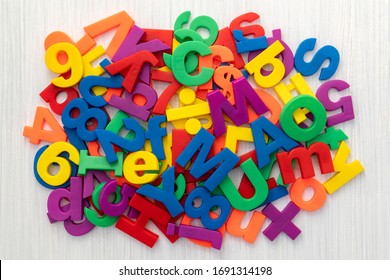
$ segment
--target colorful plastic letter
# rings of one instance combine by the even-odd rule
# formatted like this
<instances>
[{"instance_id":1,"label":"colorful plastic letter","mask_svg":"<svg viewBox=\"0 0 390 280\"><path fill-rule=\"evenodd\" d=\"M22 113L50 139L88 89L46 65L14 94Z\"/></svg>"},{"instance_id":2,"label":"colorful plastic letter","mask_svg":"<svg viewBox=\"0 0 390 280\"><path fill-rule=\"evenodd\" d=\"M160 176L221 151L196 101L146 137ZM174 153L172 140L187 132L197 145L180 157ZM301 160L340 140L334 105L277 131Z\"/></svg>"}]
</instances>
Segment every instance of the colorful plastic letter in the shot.
<instances>
[{"instance_id":1,"label":"colorful plastic letter","mask_svg":"<svg viewBox=\"0 0 390 280\"><path fill-rule=\"evenodd\" d=\"M116 157L117 155L118 161L115 162L110 164L105 156L88 156L88 151L84 150L80 150L80 163L78 173L80 175L85 175L88 169L89 170L102 170L107 171L114 170L115 174L115 176L122 176L123 158L123 152L117 152Z\"/></svg>"},{"instance_id":2,"label":"colorful plastic letter","mask_svg":"<svg viewBox=\"0 0 390 280\"><path fill-rule=\"evenodd\" d=\"M332 159L329 146L321 142L318 142L313 144L307 149L303 147L298 147L289 152L283 152L276 155L279 166L283 180L284 184L294 183L296 179L292 163L295 158L298 161L301 173L303 179L314 177L315 175L311 158L315 154L317 155L322 175L323 174L333 172L334 170Z\"/></svg>"},{"instance_id":3,"label":"colorful plastic letter","mask_svg":"<svg viewBox=\"0 0 390 280\"><path fill-rule=\"evenodd\" d=\"M236 108L224 97L220 90L216 90L209 94L207 98L209 103L211 116L213 121L214 135L217 137L225 133L226 129L223 116L223 111L231 119L236 126L249 122L248 111L246 104L248 102L255 111L258 116L268 111L267 107L249 83L244 77L242 77L232 82L234 94L234 101Z\"/></svg>"},{"instance_id":4,"label":"colorful plastic letter","mask_svg":"<svg viewBox=\"0 0 390 280\"><path fill-rule=\"evenodd\" d=\"M50 142L67 141L67 135L52 114L48 108L38 106L36 110L33 126L25 126L23 132L23 136L28 137L30 142L34 144L40 144L41 139L42 140ZM53 131L44 130L44 125L45 123L49 124Z\"/></svg>"},{"instance_id":5,"label":"colorful plastic letter","mask_svg":"<svg viewBox=\"0 0 390 280\"><path fill-rule=\"evenodd\" d=\"M154 181L158 177L159 173L159 166L157 157L153 154L149 152L145 151L138 151L132 153L127 156L123 164L123 173L127 181L134 184L145 184ZM146 173L146 172L141 175L137 174L141 171L155 171L155 173ZM144 162L142 164L138 163L140 159Z\"/></svg>"},{"instance_id":6,"label":"colorful plastic letter","mask_svg":"<svg viewBox=\"0 0 390 280\"><path fill-rule=\"evenodd\" d=\"M303 210L310 211L314 211L320 209L324 204L326 200L326 192L324 186L320 182L313 178L306 178L308 179L298 178L292 185L290 189L290 198L297 206ZM311 187L314 191L313 197L310 200L306 201L301 197L305 189Z\"/></svg>"},{"instance_id":7,"label":"colorful plastic letter","mask_svg":"<svg viewBox=\"0 0 390 280\"><path fill-rule=\"evenodd\" d=\"M48 211L48 215L53 219L59 221L64 221L70 218L72 220L81 220L83 215L82 206L82 178L78 177L72 177L71 180L70 189L68 190L63 188L52 191L49 195L47 205ZM61 208L61 202L64 198L69 201L69 205L68 209Z\"/></svg>"},{"instance_id":8,"label":"colorful plastic letter","mask_svg":"<svg viewBox=\"0 0 390 280\"><path fill-rule=\"evenodd\" d=\"M347 144L343 141L342 141L338 150L333 160L333 163L336 174L334 175L328 180L324 182L324 186L327 192L331 194L337 190L355 177L365 169L357 159L350 163L347 163L347 160L350 153L350 150Z\"/></svg>"},{"instance_id":9,"label":"colorful plastic letter","mask_svg":"<svg viewBox=\"0 0 390 280\"><path fill-rule=\"evenodd\" d=\"M229 27L232 32L234 31L232 30L238 30L242 31L244 36L252 35L255 37L260 37L265 35L265 33L264 28L260 25L256 24L243 26L241 25L243 22L247 22L251 23L256 20L260 18L260 15L256 13L252 12L248 12L237 17L232 21Z\"/></svg>"},{"instance_id":10,"label":"colorful plastic letter","mask_svg":"<svg viewBox=\"0 0 390 280\"><path fill-rule=\"evenodd\" d=\"M167 230L167 234L172 235L176 233L181 237L195 239L201 241L205 241L210 242L213 248L220 250L222 245L222 235L219 231L211 230L199 227L188 225L180 225L178 226L173 223L169 223L168 226Z\"/></svg>"},{"instance_id":11,"label":"colorful plastic letter","mask_svg":"<svg viewBox=\"0 0 390 280\"><path fill-rule=\"evenodd\" d=\"M260 212L254 211L246 228L241 228L241 224L245 213L236 209L233 209L226 223L226 228L229 233L234 236L241 237L248 243L254 243L261 229L263 224L266 217Z\"/></svg>"},{"instance_id":12,"label":"colorful plastic letter","mask_svg":"<svg viewBox=\"0 0 390 280\"><path fill-rule=\"evenodd\" d=\"M41 98L46 102L48 102L50 107L53 112L59 115L61 115L64 109L70 101L74 99L79 97L77 90L71 87L67 88L62 88L58 87L51 83L51 84L40 93ZM67 96L66 100L60 103L57 102L57 96L64 92Z\"/></svg>"},{"instance_id":13,"label":"colorful plastic letter","mask_svg":"<svg viewBox=\"0 0 390 280\"><path fill-rule=\"evenodd\" d=\"M236 41L237 52L240 53L248 52L258 50L264 49L268 47L268 43L266 37L264 36L253 38L245 38L243 34L243 31L239 30L233 30L233 34L234 38Z\"/></svg>"},{"instance_id":14,"label":"colorful plastic letter","mask_svg":"<svg viewBox=\"0 0 390 280\"><path fill-rule=\"evenodd\" d=\"M341 142L348 139L348 136L340 129L336 129L334 126L325 128L325 132L322 134L317 135L316 137L306 142L306 145L309 146L314 143L318 142L322 142L329 145L330 149L334 150L339 148Z\"/></svg>"},{"instance_id":15,"label":"colorful plastic letter","mask_svg":"<svg viewBox=\"0 0 390 280\"><path fill-rule=\"evenodd\" d=\"M117 228L122 231L148 246L151 248L154 246L159 236L146 228L146 225L150 219L161 224L167 225L171 217L168 212L160 208L146 199L136 194L135 194L130 202L130 206L138 210L140 213L136 221L133 221L127 217L122 215L117 222L116 227Z\"/></svg>"},{"instance_id":16,"label":"colorful plastic letter","mask_svg":"<svg viewBox=\"0 0 390 280\"><path fill-rule=\"evenodd\" d=\"M318 135L322 131L325 126L327 117L326 112L322 104L314 97L307 95L299 95L290 100L282 110L280 117L280 124L286 134L293 139L297 141L308 141L312 139ZM314 118L313 122L310 127L302 128L296 124L294 120L293 115L296 110L302 108L306 108L313 114Z\"/></svg>"},{"instance_id":17,"label":"colorful plastic letter","mask_svg":"<svg viewBox=\"0 0 390 280\"><path fill-rule=\"evenodd\" d=\"M175 217L184 211L182 207L176 198L174 189L175 185L174 174L174 167L171 167L162 174L162 189L156 187L149 184L147 184L140 188L137 192L138 193L156 200L162 202L170 213L172 217Z\"/></svg>"},{"instance_id":18,"label":"colorful plastic letter","mask_svg":"<svg viewBox=\"0 0 390 280\"><path fill-rule=\"evenodd\" d=\"M106 105L107 101L101 96L96 96L92 89L97 86L109 88L122 88L123 78L119 75L114 75L116 76L108 77L92 76L88 76L82 79L79 85L80 94L91 106L96 107L102 107Z\"/></svg>"},{"instance_id":19,"label":"colorful plastic letter","mask_svg":"<svg viewBox=\"0 0 390 280\"><path fill-rule=\"evenodd\" d=\"M281 212L271 203L266 206L262 212L265 216L273 222L263 231L264 235L272 241L282 232L286 233L294 241L302 231L294 224L293 225L292 219L300 212L300 208L295 205L291 200L288 205Z\"/></svg>"},{"instance_id":20,"label":"colorful plastic letter","mask_svg":"<svg viewBox=\"0 0 390 280\"><path fill-rule=\"evenodd\" d=\"M255 145L258 163L258 167L262 168L270 163L270 155L281 148L282 148L286 151L289 151L294 148L298 146L298 143L294 141L290 138L280 129L263 116L251 123L251 127ZM264 137L265 132L273 141L267 144Z\"/></svg>"},{"instance_id":21,"label":"colorful plastic letter","mask_svg":"<svg viewBox=\"0 0 390 280\"><path fill-rule=\"evenodd\" d=\"M190 42L185 42L181 44L173 51L172 58L172 68L173 74L178 81L182 84L188 86L195 86L200 85L205 83L212 78L215 69L204 67L199 70L199 74L193 76L188 73L185 64L185 59L189 53L197 53L201 56L212 54L210 48L205 44L201 42L192 41Z\"/></svg>"},{"instance_id":22,"label":"colorful plastic letter","mask_svg":"<svg viewBox=\"0 0 390 280\"><path fill-rule=\"evenodd\" d=\"M125 91L125 97L124 99L120 97L116 96L112 96L109 103L112 106L125 112L130 115L134 116L146 122L150 115L150 111L153 107L157 101L157 94L155 90L150 86L143 83L137 82L133 89L133 92ZM146 101L144 105L139 105L134 102L133 97L139 95L143 96Z\"/></svg>"},{"instance_id":23,"label":"colorful plastic letter","mask_svg":"<svg viewBox=\"0 0 390 280\"><path fill-rule=\"evenodd\" d=\"M134 24L134 20L124 11L118 13L101 20L88 26L84 27L84 30L93 38L98 36L111 30L112 29L117 27L117 30L106 50L107 55L112 58L124 40L131 28Z\"/></svg>"},{"instance_id":24,"label":"colorful plastic letter","mask_svg":"<svg viewBox=\"0 0 390 280\"><path fill-rule=\"evenodd\" d=\"M176 163L183 167L190 161L199 150L199 152L191 168L190 173L196 178L198 178L205 174L213 168L216 167L216 168L212 175L204 182L204 186L212 192L221 182L224 178L237 163L239 160L238 156L226 148L224 149L213 157L206 161L206 159L209 154L215 139L212 135L203 128L202 128L192 140L176 160Z\"/></svg>"},{"instance_id":25,"label":"colorful plastic letter","mask_svg":"<svg viewBox=\"0 0 390 280\"><path fill-rule=\"evenodd\" d=\"M281 59L285 67L285 71L284 78L288 76L294 67L294 56L289 46L282 40L281 31L280 29L274 29L276 30L272 30L272 37L268 37L267 40L268 45L272 44L276 41L278 41L283 45L284 49L280 54ZM248 61L250 61L254 58L260 53L262 52L262 50L260 51L254 51L249 53L248 56ZM267 75L271 73L272 72L265 69L260 70L264 74L262 75Z\"/></svg>"},{"instance_id":26,"label":"colorful plastic letter","mask_svg":"<svg viewBox=\"0 0 390 280\"><path fill-rule=\"evenodd\" d=\"M139 75L140 75L142 68L145 63L150 64L155 67L158 61L156 57L150 52L144 50L133 54L120 60L105 67L105 70L112 75L115 75L119 73L125 73L125 78L122 84L125 89L129 92L133 92L135 86Z\"/></svg>"},{"instance_id":27,"label":"colorful plastic letter","mask_svg":"<svg viewBox=\"0 0 390 280\"><path fill-rule=\"evenodd\" d=\"M135 25L133 25L131 29L113 57L111 61L117 61L133 54L143 50L151 52L165 51L170 49L170 47L157 39L142 43L139 43L141 39L145 32L142 29Z\"/></svg>"},{"instance_id":28,"label":"colorful plastic letter","mask_svg":"<svg viewBox=\"0 0 390 280\"><path fill-rule=\"evenodd\" d=\"M304 55L308 52L314 50L316 42L316 38L308 38L299 45L297 50L295 54L295 69L299 72L304 76L310 76L317 72L325 61L329 59L329 65L321 69L319 80L326 80L332 77L336 71L338 67L340 59L339 53L335 47L328 45L323 47L317 51L310 62L304 62Z\"/></svg>"},{"instance_id":29,"label":"colorful plastic letter","mask_svg":"<svg viewBox=\"0 0 390 280\"><path fill-rule=\"evenodd\" d=\"M234 153L238 152L237 151L237 145L239 140L241 141L254 142L254 140L251 129L246 127L228 126L227 125L227 129L225 147L229 149Z\"/></svg>"},{"instance_id":30,"label":"colorful plastic letter","mask_svg":"<svg viewBox=\"0 0 390 280\"><path fill-rule=\"evenodd\" d=\"M282 82L275 86L274 89L280 99L284 103L282 104L287 104L293 97L291 91L295 89L299 94L304 94L309 95L315 97L315 95L301 74L298 73L290 77L291 83L287 85ZM310 111L305 108L303 109L297 109L293 114L295 122L299 124L305 120L306 120L306 115Z\"/></svg>"},{"instance_id":31,"label":"colorful plastic letter","mask_svg":"<svg viewBox=\"0 0 390 280\"><path fill-rule=\"evenodd\" d=\"M116 222L119 218L120 215L116 216L117 217L109 216L104 214L100 216L97 211L95 211L87 207L84 207L84 213L86 217L90 222L96 226L103 227L107 227L111 226L116 223ZM94 190L92 196L93 204L100 212L101 208L99 204L99 197L103 188L105 184L106 183L100 183ZM118 190L115 195L115 199L114 202L118 202L121 198Z\"/></svg>"},{"instance_id":32,"label":"colorful plastic letter","mask_svg":"<svg viewBox=\"0 0 390 280\"><path fill-rule=\"evenodd\" d=\"M130 200L136 192L136 188L129 186L125 182L121 188L117 186L116 180L111 180L105 184L100 194L99 199L99 204L102 210L106 215L111 216L119 216L123 214L126 209L129 205ZM120 193L120 200L116 201L113 203L109 201L109 196L114 193Z\"/></svg>"},{"instance_id":33,"label":"colorful plastic letter","mask_svg":"<svg viewBox=\"0 0 390 280\"><path fill-rule=\"evenodd\" d=\"M72 219L68 219L64 221L64 227L67 232L68 233L73 236L81 236L86 234L93 230L95 227L88 219L84 219L84 220L80 222L78 220L77 222L70 220Z\"/></svg>"},{"instance_id":34,"label":"colorful plastic letter","mask_svg":"<svg viewBox=\"0 0 390 280\"><path fill-rule=\"evenodd\" d=\"M251 61L245 65L245 68L249 73L254 75L255 82L261 87L265 88L269 88L274 86L280 82L283 78L285 74L285 68L283 62L276 58L277 55L281 53L284 49L283 45L279 41L275 41L275 42L257 56ZM260 70L267 64L271 64L273 67L273 71L268 75L264 76Z\"/></svg>"},{"instance_id":35,"label":"colorful plastic letter","mask_svg":"<svg viewBox=\"0 0 390 280\"><path fill-rule=\"evenodd\" d=\"M165 155L163 143L163 138L168 135L165 127L160 127L160 125L166 122L166 117L164 116L156 116L151 118L148 122L148 129L145 133L145 138L150 140L153 152L159 160L161 160L165 159Z\"/></svg>"},{"instance_id":36,"label":"colorful plastic letter","mask_svg":"<svg viewBox=\"0 0 390 280\"><path fill-rule=\"evenodd\" d=\"M253 196L249 198L245 198L241 196L234 184L228 176L226 176L219 186L225 196L229 201L232 206L236 209L243 211L248 211L253 209L257 207L264 202L268 195L268 186L266 181L256 166L252 159L249 159L240 165L246 175L249 179L253 186L255 190L255 192Z\"/></svg>"},{"instance_id":37,"label":"colorful plastic letter","mask_svg":"<svg viewBox=\"0 0 390 280\"><path fill-rule=\"evenodd\" d=\"M226 47L230 49L233 54L234 58L234 65L237 69L241 69L244 65L244 62L242 56L237 52L235 40L234 41L233 35L231 31L228 27L222 28L224 29L219 30L218 36L216 40L214 45L221 45Z\"/></svg>"},{"instance_id":38,"label":"colorful plastic letter","mask_svg":"<svg viewBox=\"0 0 390 280\"><path fill-rule=\"evenodd\" d=\"M349 84L344 81L340 80L331 80L333 81L328 81L321 85L318 89L316 94L318 99L319 99L327 111L333 111L341 108L341 113L334 115L328 117L327 122L327 126L332 126L336 124L342 123L349 120L354 119L354 113L352 101L352 96L347 96L341 97L337 102L333 102L329 97L329 93L330 89L335 89L339 92L349 88Z\"/></svg>"}]
</instances>

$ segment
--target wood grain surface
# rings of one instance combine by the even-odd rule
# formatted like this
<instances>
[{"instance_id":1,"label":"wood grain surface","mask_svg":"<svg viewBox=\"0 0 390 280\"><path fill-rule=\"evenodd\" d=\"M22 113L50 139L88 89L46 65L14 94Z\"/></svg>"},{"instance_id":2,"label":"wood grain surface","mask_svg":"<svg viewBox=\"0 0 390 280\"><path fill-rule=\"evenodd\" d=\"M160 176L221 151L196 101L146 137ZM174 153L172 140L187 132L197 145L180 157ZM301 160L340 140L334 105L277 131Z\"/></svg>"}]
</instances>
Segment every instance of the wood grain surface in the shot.
<instances>
[{"instance_id":1,"label":"wood grain surface","mask_svg":"<svg viewBox=\"0 0 390 280\"><path fill-rule=\"evenodd\" d=\"M390 219L390 185L387 180L390 170L390 114L389 72L390 58L390 0L361 1L314 0L236 1L209 0L175 1L130 0L124 1L84 1L60 0L44 1L0 0L1 23L0 56L1 61L0 86L1 122L0 249L0 259L390 259L389 225ZM22 135L23 127L32 124L36 106L45 104L38 95L54 76L44 65L44 38L53 31L62 30L76 40L83 35L82 27L122 10L127 11L140 27L171 29L177 16L183 11L191 10L194 16L205 14L214 18L221 27L228 26L231 20L246 12L252 11L261 14L261 24L266 30L266 35L270 35L272 29L281 28L284 40L294 52L301 41L311 37L317 38L317 46L333 45L340 51L341 61L337 72L333 78L347 81L351 86L343 95L351 95L354 103L355 120L336 126L342 128L350 138L351 158L360 160L365 168L365 172L329 197L324 207L315 212L302 212L293 220L303 232L294 242L282 234L272 243L261 232L255 244L249 244L240 239L226 235L221 251L205 249L183 239L172 245L163 236L152 250L113 228L96 228L89 234L78 238L68 235L64 229L62 223L50 224L46 215L46 202L49 191L38 184L33 175L33 159L38 147L29 143ZM307 79L314 91L320 85L317 74ZM281 209L288 202L285 198L275 204ZM331 97L337 100L338 96L334 93Z\"/></svg>"}]
</instances>

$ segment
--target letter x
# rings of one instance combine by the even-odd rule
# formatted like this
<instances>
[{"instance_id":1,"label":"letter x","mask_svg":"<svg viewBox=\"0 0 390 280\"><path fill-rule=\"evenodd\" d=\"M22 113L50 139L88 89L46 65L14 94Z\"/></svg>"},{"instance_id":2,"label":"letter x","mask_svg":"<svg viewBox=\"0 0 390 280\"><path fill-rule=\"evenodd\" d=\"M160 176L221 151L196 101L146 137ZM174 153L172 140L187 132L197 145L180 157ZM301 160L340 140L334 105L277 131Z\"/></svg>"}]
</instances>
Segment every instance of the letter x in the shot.
<instances>
[{"instance_id":1,"label":"letter x","mask_svg":"<svg viewBox=\"0 0 390 280\"><path fill-rule=\"evenodd\" d=\"M302 232L291 220L297 215L300 210L301 209L291 201L281 212L271 203L270 203L263 209L262 213L273 222L264 230L263 234L272 241L283 231L292 239L295 240L297 236Z\"/></svg>"}]
</instances>

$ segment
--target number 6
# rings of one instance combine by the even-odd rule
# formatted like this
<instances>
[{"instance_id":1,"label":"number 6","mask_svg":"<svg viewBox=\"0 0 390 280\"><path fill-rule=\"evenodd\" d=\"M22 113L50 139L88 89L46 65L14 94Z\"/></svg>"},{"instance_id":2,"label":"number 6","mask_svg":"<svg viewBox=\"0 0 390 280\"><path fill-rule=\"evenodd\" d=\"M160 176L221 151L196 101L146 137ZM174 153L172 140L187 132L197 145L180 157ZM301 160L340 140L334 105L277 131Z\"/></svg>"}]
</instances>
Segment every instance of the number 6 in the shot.
<instances>
[{"instance_id":1,"label":"number 6","mask_svg":"<svg viewBox=\"0 0 390 280\"><path fill-rule=\"evenodd\" d=\"M69 143L65 142L57 142L50 145L42 154L38 160L37 165L37 171L42 180L48 184L52 186L59 186L65 183L70 177L72 172L72 168L69 160L71 161L78 165L80 158L78 150L74 146ZM54 163L59 164L59 171L54 175L50 174L49 169L50 165ZM63 158L58 155L66 151L69 155L69 159Z\"/></svg>"}]
</instances>

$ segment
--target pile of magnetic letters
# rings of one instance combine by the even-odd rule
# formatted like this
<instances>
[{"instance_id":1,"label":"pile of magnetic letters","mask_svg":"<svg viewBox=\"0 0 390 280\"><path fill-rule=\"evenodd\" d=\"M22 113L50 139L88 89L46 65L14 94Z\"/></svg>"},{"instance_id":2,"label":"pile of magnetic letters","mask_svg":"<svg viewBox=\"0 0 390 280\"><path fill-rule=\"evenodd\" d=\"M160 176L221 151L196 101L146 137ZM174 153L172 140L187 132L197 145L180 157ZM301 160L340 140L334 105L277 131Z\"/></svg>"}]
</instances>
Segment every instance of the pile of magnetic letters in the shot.
<instances>
[{"instance_id":1,"label":"pile of magnetic letters","mask_svg":"<svg viewBox=\"0 0 390 280\"><path fill-rule=\"evenodd\" d=\"M339 93L350 87L344 80L331 80L339 65L340 55L335 47L328 45L316 48L316 38L303 39L294 54L282 37L280 29L272 30L272 35L266 38L264 28L256 22L260 16L253 11L239 16L221 30L211 17L202 15L193 18L188 10L177 17L173 30L140 28L126 12L122 11L85 27L85 34L77 43L61 31L50 33L45 40L45 62L49 70L57 75L40 94L48 107L37 106L33 126L25 126L23 134L32 144L49 143L38 150L34 160L34 172L37 182L51 190L47 200L48 217L51 223L62 221L67 232L74 236L84 235L96 227L114 226L128 236L152 248L162 233L172 244L181 237L202 246L221 249L223 237L227 234L241 238L246 242L253 243L261 231L271 241L282 233L294 240L302 233L292 219L302 211L315 211L323 206L327 197L363 171L363 166L356 160L349 160L348 136L336 125L355 118L351 96L339 96L336 101L328 95L331 91ZM316 74L321 84L315 93L304 78ZM105 49L95 40L108 32L111 40ZM283 210L273 204L283 196L289 199ZM303 58L308 52L312 57L309 62ZM313 193L310 199L304 198L308 191ZM321 183L315 174L326 177ZM148 223L155 223L153 230Z\"/></svg>"}]
</instances>

